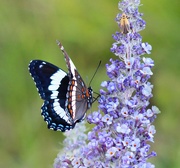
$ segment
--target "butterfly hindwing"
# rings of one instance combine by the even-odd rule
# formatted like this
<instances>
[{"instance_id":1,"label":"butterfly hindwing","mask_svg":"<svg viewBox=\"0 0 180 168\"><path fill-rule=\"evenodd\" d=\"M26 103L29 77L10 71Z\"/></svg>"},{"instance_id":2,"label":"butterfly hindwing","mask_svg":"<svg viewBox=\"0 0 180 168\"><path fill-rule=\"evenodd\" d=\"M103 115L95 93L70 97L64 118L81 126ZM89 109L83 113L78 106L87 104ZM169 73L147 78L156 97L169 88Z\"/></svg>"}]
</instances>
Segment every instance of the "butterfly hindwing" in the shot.
<instances>
[{"instance_id":1,"label":"butterfly hindwing","mask_svg":"<svg viewBox=\"0 0 180 168\"><path fill-rule=\"evenodd\" d=\"M46 100L41 108L42 113L41 113L44 119L44 121L46 121L48 125L48 128L51 129L56 130L54 131L61 130L63 132L70 129L74 128L75 125L68 122L69 120L69 116L68 118L67 114L64 109L60 107L58 99L54 99L56 100Z\"/></svg>"}]
</instances>

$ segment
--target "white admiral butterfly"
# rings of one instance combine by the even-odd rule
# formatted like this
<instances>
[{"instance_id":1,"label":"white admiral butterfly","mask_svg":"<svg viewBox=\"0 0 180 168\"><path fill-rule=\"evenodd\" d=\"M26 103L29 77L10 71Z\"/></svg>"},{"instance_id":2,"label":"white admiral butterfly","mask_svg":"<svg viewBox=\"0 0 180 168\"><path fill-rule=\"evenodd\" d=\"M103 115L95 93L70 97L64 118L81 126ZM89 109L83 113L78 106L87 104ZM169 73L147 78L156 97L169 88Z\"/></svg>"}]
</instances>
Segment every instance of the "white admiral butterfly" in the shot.
<instances>
[{"instance_id":1,"label":"white admiral butterfly","mask_svg":"<svg viewBox=\"0 0 180 168\"><path fill-rule=\"evenodd\" d=\"M93 100L92 94L93 92L90 86L88 89L85 84L72 61L64 49L61 43L58 41L57 43L64 55L67 66L69 72L68 73L50 63L44 61L38 60L32 60L29 65L29 71L35 83L40 96L44 101L44 103L41 108L41 114L47 123L49 129L55 130L59 130L63 132L74 128L76 123L82 121L85 117L86 111L91 107Z\"/></svg>"}]
</instances>

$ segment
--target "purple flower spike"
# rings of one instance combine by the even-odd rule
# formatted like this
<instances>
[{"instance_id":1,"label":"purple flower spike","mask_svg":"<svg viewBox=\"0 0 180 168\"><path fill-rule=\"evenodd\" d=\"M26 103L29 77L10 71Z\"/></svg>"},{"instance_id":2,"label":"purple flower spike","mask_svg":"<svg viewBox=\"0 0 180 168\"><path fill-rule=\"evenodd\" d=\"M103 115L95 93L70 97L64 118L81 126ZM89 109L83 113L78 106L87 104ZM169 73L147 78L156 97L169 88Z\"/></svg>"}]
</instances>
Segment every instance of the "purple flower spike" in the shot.
<instances>
[{"instance_id":1,"label":"purple flower spike","mask_svg":"<svg viewBox=\"0 0 180 168\"><path fill-rule=\"evenodd\" d=\"M156 156L155 152L150 150L149 142L154 142L154 136L156 132L155 126L153 124L155 119L160 112L156 106L149 107L150 103L149 101L153 96L152 92L153 86L149 81L150 77L153 75L152 68L154 65L154 61L150 58L141 55L150 54L152 49L151 45L146 42L142 42L142 38L139 32L144 29L146 24L142 18L142 13L139 13L138 8L140 4L140 0L123 0L117 5L121 11L116 17L117 24L121 23L121 26L118 31L112 36L115 41L110 49L117 59L110 59L110 63L106 65L107 75L110 80L102 82L100 92L101 96L99 100L99 110L88 115L87 118L88 123L93 124L94 127L85 134L86 129L84 123L84 122L77 124L75 128L69 132L65 133L67 137L64 141L65 148L57 157L54 164L54 168L70 168L74 167L83 168L113 168L117 167L122 168L154 168L155 166L147 161L148 159ZM124 31L119 30L124 27ZM129 29L125 29L125 25Z\"/></svg>"}]
</instances>

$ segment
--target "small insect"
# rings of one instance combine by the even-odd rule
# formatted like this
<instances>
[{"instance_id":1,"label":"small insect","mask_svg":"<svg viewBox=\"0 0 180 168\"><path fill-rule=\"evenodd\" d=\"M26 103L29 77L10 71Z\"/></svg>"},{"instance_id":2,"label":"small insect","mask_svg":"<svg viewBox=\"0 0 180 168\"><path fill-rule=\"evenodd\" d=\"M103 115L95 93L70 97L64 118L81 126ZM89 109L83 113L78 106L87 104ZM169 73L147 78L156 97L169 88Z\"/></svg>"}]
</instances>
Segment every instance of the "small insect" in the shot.
<instances>
[{"instance_id":1,"label":"small insect","mask_svg":"<svg viewBox=\"0 0 180 168\"><path fill-rule=\"evenodd\" d=\"M129 18L124 12L121 17L120 22L121 33L123 34L127 34L130 30L129 21L128 20Z\"/></svg>"}]
</instances>

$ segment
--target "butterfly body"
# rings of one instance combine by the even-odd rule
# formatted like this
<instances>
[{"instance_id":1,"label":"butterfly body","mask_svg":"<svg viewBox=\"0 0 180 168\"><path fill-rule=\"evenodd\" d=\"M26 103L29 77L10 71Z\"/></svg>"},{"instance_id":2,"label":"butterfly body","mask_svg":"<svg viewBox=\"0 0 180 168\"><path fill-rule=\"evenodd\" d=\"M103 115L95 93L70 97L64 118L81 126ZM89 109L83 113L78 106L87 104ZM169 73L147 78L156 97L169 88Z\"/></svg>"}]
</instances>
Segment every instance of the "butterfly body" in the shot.
<instances>
[{"instance_id":1,"label":"butterfly body","mask_svg":"<svg viewBox=\"0 0 180 168\"><path fill-rule=\"evenodd\" d=\"M44 101L44 103L41 108L41 114L47 123L49 129L58 130L63 132L74 128L75 124L82 121L85 117L87 109L91 107L93 99L92 96L93 91L92 91L91 87L87 88L84 82L72 61L64 49L60 42L58 44L64 55L68 69L68 73L59 68L52 64L45 61L39 60L32 60L29 65L29 70L32 77L34 81L40 96Z\"/></svg>"}]
</instances>

